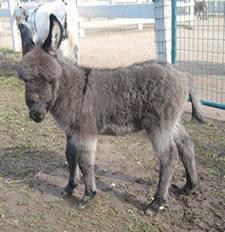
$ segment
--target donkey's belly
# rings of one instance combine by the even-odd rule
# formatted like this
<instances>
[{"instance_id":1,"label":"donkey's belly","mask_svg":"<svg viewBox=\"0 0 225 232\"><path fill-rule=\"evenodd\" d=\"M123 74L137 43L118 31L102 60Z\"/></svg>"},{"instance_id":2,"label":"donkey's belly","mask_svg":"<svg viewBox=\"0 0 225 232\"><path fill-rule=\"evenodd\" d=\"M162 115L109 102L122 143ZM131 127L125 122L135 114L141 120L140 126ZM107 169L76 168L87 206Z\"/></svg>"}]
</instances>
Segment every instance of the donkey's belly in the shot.
<instances>
[{"instance_id":1,"label":"donkey's belly","mask_svg":"<svg viewBox=\"0 0 225 232\"><path fill-rule=\"evenodd\" d=\"M126 123L121 125L110 123L112 124L102 125L102 127L98 129L98 133L104 135L122 135L133 132L138 131L142 129L141 126L139 126L135 124L130 123Z\"/></svg>"}]
</instances>

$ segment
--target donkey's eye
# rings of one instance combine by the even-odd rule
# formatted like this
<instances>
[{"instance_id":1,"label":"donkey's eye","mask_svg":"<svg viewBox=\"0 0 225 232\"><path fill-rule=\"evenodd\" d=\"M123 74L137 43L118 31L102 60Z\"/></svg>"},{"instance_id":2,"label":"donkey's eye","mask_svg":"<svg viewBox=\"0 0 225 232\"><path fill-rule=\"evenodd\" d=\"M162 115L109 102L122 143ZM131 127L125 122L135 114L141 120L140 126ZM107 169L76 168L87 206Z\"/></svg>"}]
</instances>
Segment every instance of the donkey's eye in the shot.
<instances>
[{"instance_id":1,"label":"donkey's eye","mask_svg":"<svg viewBox=\"0 0 225 232\"><path fill-rule=\"evenodd\" d=\"M27 100L27 103L28 107L31 107L34 103L35 105L36 101L32 99L33 100Z\"/></svg>"}]
</instances>

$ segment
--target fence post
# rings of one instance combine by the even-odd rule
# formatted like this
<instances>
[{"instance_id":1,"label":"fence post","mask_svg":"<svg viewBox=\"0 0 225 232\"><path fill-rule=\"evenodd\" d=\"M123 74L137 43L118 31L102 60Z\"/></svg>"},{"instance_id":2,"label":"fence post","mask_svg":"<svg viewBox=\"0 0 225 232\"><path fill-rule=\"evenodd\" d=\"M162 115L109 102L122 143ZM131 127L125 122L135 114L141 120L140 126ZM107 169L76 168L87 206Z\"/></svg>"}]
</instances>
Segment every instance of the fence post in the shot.
<instances>
[{"instance_id":1,"label":"fence post","mask_svg":"<svg viewBox=\"0 0 225 232\"><path fill-rule=\"evenodd\" d=\"M68 0L68 4L67 9L68 7L67 17L68 21L68 25L67 25L69 30L72 34L73 39L77 42L78 41L79 27L79 20L78 5L77 0Z\"/></svg>"},{"instance_id":2,"label":"fence post","mask_svg":"<svg viewBox=\"0 0 225 232\"><path fill-rule=\"evenodd\" d=\"M190 0L189 15L190 18L189 23L189 27L192 28L193 28L194 22L194 16L195 18L194 11L195 4L194 0Z\"/></svg>"},{"instance_id":3,"label":"fence post","mask_svg":"<svg viewBox=\"0 0 225 232\"><path fill-rule=\"evenodd\" d=\"M155 26L156 41L157 53L157 59L163 61L165 61L171 63L171 0L158 0L154 2L154 6Z\"/></svg>"},{"instance_id":4,"label":"fence post","mask_svg":"<svg viewBox=\"0 0 225 232\"><path fill-rule=\"evenodd\" d=\"M176 20L176 4L177 0L172 0L172 55L171 53L172 57L172 63L175 64L176 64L176 28L177 30L176 25L177 25Z\"/></svg>"},{"instance_id":5,"label":"fence post","mask_svg":"<svg viewBox=\"0 0 225 232\"><path fill-rule=\"evenodd\" d=\"M12 36L13 47L14 51L19 51L20 49L18 34L16 20L16 14L15 1L13 0L8 0L8 6L9 12L10 24Z\"/></svg>"}]
</instances>

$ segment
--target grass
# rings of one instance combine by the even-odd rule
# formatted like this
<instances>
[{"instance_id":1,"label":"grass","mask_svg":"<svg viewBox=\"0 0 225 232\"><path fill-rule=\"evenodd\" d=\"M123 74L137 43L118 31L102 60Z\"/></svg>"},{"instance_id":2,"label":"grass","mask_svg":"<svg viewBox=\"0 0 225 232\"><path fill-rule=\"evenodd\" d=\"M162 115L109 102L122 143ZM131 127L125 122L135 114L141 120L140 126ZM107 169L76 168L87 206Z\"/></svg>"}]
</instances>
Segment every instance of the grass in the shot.
<instances>
[{"instance_id":1,"label":"grass","mask_svg":"<svg viewBox=\"0 0 225 232\"><path fill-rule=\"evenodd\" d=\"M20 54L18 52L14 52L12 49L6 48L0 48L0 54L3 53L5 54L3 55L9 54L13 56L18 55L16 54Z\"/></svg>"}]
</instances>

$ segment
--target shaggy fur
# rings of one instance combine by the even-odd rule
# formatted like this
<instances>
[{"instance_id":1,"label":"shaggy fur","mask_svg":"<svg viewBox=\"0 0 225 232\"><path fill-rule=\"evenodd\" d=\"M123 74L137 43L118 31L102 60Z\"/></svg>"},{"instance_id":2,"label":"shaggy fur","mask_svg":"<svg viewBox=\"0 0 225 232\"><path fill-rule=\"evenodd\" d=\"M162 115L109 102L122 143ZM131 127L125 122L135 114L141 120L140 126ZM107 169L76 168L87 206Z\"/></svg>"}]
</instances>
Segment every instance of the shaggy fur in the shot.
<instances>
[{"instance_id":1,"label":"shaggy fur","mask_svg":"<svg viewBox=\"0 0 225 232\"><path fill-rule=\"evenodd\" d=\"M149 208L156 209L166 201L171 178L179 156L182 160L186 173L186 183L181 192L189 194L198 182L194 157L194 146L181 121L181 117L189 94L191 95L194 112L193 117L202 122L201 108L200 103L193 86L191 78L171 65L166 63L155 61L149 61L115 69L95 69L71 65L65 60L57 58L54 52L60 45L60 40L62 33L60 25L55 17L51 16L51 26L49 35L43 46L30 44L30 52L26 51L24 56L18 67L18 75L20 79L24 80L26 89L26 102L30 111L30 117L37 122L41 122L49 111L65 133L67 138L66 156L68 161L70 172L69 181L65 189L68 194L72 194L73 190L78 184L74 175L79 166L84 178L85 190L83 201L87 201L95 195L96 191L94 172L94 164L97 140L97 134L119 135L144 129L152 143L160 164L160 171L159 182L155 197ZM21 38L29 43L28 35L21 30Z\"/></svg>"}]
</instances>

